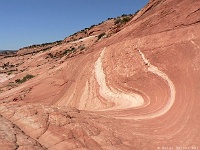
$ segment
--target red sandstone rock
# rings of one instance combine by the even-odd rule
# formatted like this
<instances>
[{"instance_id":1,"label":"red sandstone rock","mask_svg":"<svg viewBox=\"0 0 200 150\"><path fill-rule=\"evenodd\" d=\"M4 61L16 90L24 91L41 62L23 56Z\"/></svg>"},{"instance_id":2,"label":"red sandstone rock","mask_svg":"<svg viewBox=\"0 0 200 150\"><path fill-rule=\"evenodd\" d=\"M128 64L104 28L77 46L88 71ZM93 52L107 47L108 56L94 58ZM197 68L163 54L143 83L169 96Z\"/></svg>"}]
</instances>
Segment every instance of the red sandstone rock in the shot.
<instances>
[{"instance_id":1,"label":"red sandstone rock","mask_svg":"<svg viewBox=\"0 0 200 150\"><path fill-rule=\"evenodd\" d=\"M129 23L124 26L122 30L108 38L103 39L94 44L95 36L80 40L71 43L60 45L51 49L52 55L56 55L56 52L69 48L74 44L87 43L88 49L81 54L78 52L62 58L62 62L59 58L51 58L45 59L48 53L38 53L32 56L32 59L20 65L20 69L26 69L21 73L16 73L16 75L11 81L21 78L28 72L37 76L28 81L9 90L5 88L4 92L0 93L1 105L0 104L1 124L0 142L6 144L4 149L28 148L31 149L94 149L117 150L148 149L153 150L161 148L186 149L200 148L200 122L199 118L200 94L199 90L200 86L200 37L199 33L200 29L200 0L195 0L191 1L187 0L151 0ZM1 61L15 60L21 64L23 59L28 59L27 56L11 58L6 58ZM9 80L2 83L2 86L9 84ZM36 59L41 66L37 66ZM12 102L17 97L18 101ZM15 134L18 137L16 142Z\"/></svg>"}]
</instances>

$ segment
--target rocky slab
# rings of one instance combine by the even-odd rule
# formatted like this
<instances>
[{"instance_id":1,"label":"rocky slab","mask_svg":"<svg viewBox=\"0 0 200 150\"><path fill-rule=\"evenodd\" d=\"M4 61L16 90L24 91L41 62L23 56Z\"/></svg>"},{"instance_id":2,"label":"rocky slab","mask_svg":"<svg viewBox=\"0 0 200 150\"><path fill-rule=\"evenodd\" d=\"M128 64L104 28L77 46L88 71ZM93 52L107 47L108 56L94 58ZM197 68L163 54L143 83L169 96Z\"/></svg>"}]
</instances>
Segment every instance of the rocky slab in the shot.
<instances>
[{"instance_id":1,"label":"rocky slab","mask_svg":"<svg viewBox=\"0 0 200 150\"><path fill-rule=\"evenodd\" d=\"M0 110L3 131L1 136L2 141L5 134L7 144L6 149L15 149L20 145L16 143L15 133L28 137L28 140L24 140L23 146L32 141L32 150L36 146L42 149L60 150L61 149L80 149L131 150L135 149L137 150L146 149L150 150L161 149L200 149L200 109L199 111L200 103L200 80L199 82L200 73L200 0L151 0L129 23L125 25L121 31L90 46L87 51L65 60L61 63L55 60L55 65L49 69L43 66L37 73L36 77L12 89L5 91L0 94L1 103ZM42 54L36 54L34 58L42 61ZM49 59L49 63L54 64L54 61ZM34 72L30 66L28 70ZM90 40L86 38L82 42Z\"/></svg>"}]
</instances>

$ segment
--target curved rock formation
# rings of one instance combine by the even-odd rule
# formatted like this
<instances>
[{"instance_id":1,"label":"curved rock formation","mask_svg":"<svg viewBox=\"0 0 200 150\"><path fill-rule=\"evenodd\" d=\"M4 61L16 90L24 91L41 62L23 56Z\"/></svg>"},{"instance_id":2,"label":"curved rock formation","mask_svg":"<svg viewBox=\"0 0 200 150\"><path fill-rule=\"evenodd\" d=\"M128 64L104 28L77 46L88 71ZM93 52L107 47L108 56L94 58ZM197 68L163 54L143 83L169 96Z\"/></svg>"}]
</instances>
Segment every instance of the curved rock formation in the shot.
<instances>
[{"instance_id":1,"label":"curved rock formation","mask_svg":"<svg viewBox=\"0 0 200 150\"><path fill-rule=\"evenodd\" d=\"M14 138L15 133L28 138L27 143L31 142L30 149L48 149L52 150L61 149L82 149L128 150L137 149L135 150L147 149L151 150L160 149L200 149L200 109L200 83L199 79L200 75L200 37L199 33L200 29L200 0L195 0L191 1L187 0L151 0L129 23L125 25L121 31L108 38L105 38L91 45L86 51L68 59L61 63L57 62L54 67L45 66L43 71L38 71L38 76L10 90L0 93L1 104L0 107L1 119L3 123L0 128L5 128L5 123L9 124L5 132L0 132L0 141L5 133L12 133L6 136L7 149L13 149L19 146ZM34 58L38 60L42 60L44 54L38 54ZM53 50L58 49L64 45L59 46L51 49ZM86 42L91 38L86 38L81 42ZM9 131L13 124L13 129ZM23 148L26 143L22 143Z\"/></svg>"}]
</instances>

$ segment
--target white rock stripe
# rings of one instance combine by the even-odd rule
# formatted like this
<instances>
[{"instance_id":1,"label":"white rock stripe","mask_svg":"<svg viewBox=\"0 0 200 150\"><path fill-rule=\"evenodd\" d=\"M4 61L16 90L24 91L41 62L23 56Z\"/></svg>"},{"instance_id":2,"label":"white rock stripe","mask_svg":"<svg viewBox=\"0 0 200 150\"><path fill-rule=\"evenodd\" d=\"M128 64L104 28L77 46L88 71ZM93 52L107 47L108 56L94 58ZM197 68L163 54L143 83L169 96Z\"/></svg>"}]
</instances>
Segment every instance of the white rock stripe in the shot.
<instances>
[{"instance_id":1,"label":"white rock stripe","mask_svg":"<svg viewBox=\"0 0 200 150\"><path fill-rule=\"evenodd\" d=\"M108 110L123 109L132 108L136 108L144 105L144 101L143 97L138 94L132 93L124 93L115 89L112 88L112 90L107 86L106 81L106 77L103 68L102 64L102 60L104 56L104 52L106 48L104 48L101 53L99 58L98 59L95 64L95 77L99 85L100 89L99 94L108 101L115 103L115 106L111 108L104 109L105 111ZM150 64L150 63L145 57L143 53L139 50L139 52L142 58L146 65L148 65L148 71L153 73L157 75L167 82L170 89L170 95L166 104L163 108L153 113L139 116L129 116L125 117L120 116L115 118L128 119L140 120L143 119L151 119L165 114L172 106L175 100L175 93L176 93L174 84L173 83L165 73L161 71L156 67Z\"/></svg>"},{"instance_id":2,"label":"white rock stripe","mask_svg":"<svg viewBox=\"0 0 200 150\"><path fill-rule=\"evenodd\" d=\"M121 109L137 107L144 105L144 101L143 97L137 94L133 93L129 94L123 93L115 89L112 89L112 90L107 86L106 81L106 77L104 73L102 65L102 61L104 54L105 48L104 48L101 53L99 58L98 59L95 64L95 76L98 83L100 87L100 91L99 92L101 96L107 100L112 102L115 103L115 106L111 108L106 109L109 110Z\"/></svg>"},{"instance_id":3,"label":"white rock stripe","mask_svg":"<svg viewBox=\"0 0 200 150\"><path fill-rule=\"evenodd\" d=\"M14 77L16 75L10 75L4 74L0 74L0 83L2 83Z\"/></svg>"},{"instance_id":4,"label":"white rock stripe","mask_svg":"<svg viewBox=\"0 0 200 150\"><path fill-rule=\"evenodd\" d=\"M163 115L169 111L173 104L175 100L175 93L176 95L175 87L173 83L165 73L161 71L156 67L150 64L150 63L145 57L143 53L139 50L139 52L142 58L146 65L147 63L148 67L148 71L153 73L159 76L166 81L167 81L168 85L170 89L170 94L167 102L163 108L159 110L154 113L142 116L139 116L133 118L135 119L149 119L161 116L162 115Z\"/></svg>"}]
</instances>

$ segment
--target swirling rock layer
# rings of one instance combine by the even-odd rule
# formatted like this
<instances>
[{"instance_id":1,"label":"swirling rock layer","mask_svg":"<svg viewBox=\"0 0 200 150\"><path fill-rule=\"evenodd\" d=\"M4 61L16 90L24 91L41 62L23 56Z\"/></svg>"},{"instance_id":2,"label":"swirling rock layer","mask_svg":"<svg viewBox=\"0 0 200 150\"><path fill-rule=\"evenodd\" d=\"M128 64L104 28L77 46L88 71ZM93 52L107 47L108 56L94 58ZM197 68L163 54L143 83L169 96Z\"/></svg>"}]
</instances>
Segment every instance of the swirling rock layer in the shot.
<instances>
[{"instance_id":1,"label":"swirling rock layer","mask_svg":"<svg viewBox=\"0 0 200 150\"><path fill-rule=\"evenodd\" d=\"M200 100L200 83L199 79L200 75L200 0L195 0L191 1L187 0L152 0L118 33L91 46L87 52L66 60L65 62L56 66L51 70L43 72L32 80L8 91L1 93L0 98L2 99L0 107L1 118L1 127L0 140L8 143L4 149L14 149L21 146L21 149L29 143L30 149L49 149L53 150L60 149L104 149L109 150L113 149L117 150L148 149L196 149L200 148ZM19 135L27 138L24 143L18 144L19 139L14 136ZM16 96L21 96L22 101L18 102L11 102Z\"/></svg>"}]
</instances>

